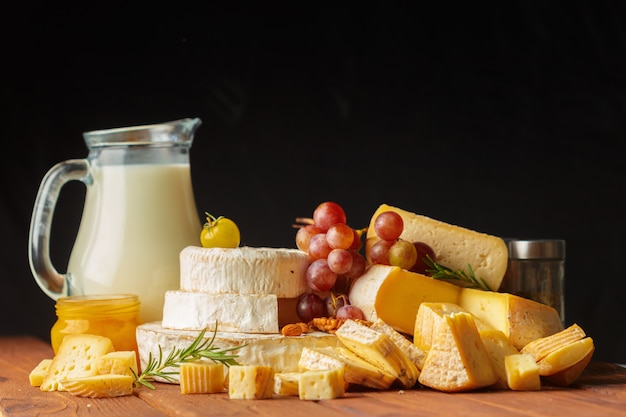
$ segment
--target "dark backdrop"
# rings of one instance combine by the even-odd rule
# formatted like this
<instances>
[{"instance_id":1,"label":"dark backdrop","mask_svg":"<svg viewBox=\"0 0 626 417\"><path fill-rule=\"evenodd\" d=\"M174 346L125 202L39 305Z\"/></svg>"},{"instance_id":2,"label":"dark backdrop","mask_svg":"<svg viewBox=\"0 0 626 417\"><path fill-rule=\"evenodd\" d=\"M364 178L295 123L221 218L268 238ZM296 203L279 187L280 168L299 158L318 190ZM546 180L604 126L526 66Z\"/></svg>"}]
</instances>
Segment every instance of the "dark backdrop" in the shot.
<instances>
[{"instance_id":1,"label":"dark backdrop","mask_svg":"<svg viewBox=\"0 0 626 417\"><path fill-rule=\"evenodd\" d=\"M310 216L317 203L334 199L346 208L351 226L364 227L379 204L386 203L455 224L504 237L565 239L567 243L566 282L566 321L579 323L596 341L596 359L626 362L625 208L626 8L623 2L510 2L504 6L475 2L470 5L378 2L356 6L304 4L299 7L242 6L169 4L159 9L132 8L107 2L105 6L62 7L55 2L44 5L5 6L3 34L1 210L3 284L0 329L1 334L32 334L45 339L55 319L54 302L43 295L30 275L26 251L28 225L37 188L46 170L59 161L87 155L81 136L83 131L196 117L203 120L192 149L192 173L198 210L227 215L239 223L244 245L294 248L292 221L296 216ZM54 222L52 257L59 270L64 269L81 212L83 184L69 184L63 191Z\"/></svg>"}]
</instances>

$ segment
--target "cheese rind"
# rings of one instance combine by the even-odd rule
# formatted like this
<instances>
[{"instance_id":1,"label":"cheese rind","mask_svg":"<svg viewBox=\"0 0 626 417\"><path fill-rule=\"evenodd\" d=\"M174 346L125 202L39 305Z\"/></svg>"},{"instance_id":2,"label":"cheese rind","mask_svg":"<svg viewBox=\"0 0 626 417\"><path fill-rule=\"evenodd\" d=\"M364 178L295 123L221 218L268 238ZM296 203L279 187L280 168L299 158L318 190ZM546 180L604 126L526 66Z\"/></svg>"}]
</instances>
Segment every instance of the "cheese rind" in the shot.
<instances>
[{"instance_id":1,"label":"cheese rind","mask_svg":"<svg viewBox=\"0 0 626 417\"><path fill-rule=\"evenodd\" d=\"M274 387L274 371L270 366L247 365L237 365L229 367L228 386L229 399L254 400L272 398Z\"/></svg>"},{"instance_id":2,"label":"cheese rind","mask_svg":"<svg viewBox=\"0 0 626 417\"><path fill-rule=\"evenodd\" d=\"M298 371L298 363L303 347L314 347L337 346L338 342L335 335L322 332L315 332L295 337L285 337L279 334L258 334L222 332L218 331L215 336L214 345L221 349L225 349L237 347L232 353L237 355L237 361L242 364L271 366L277 372L293 372ZM160 345L164 356L165 356L175 348L186 348L197 338L199 331L176 330L163 328L158 321L141 325L137 327L137 341L140 360L142 368L146 366L150 353L154 357L158 357ZM205 339L213 338L213 332L206 332ZM175 384L178 381L177 375L173 375ZM168 382L163 380L157 379L161 382Z\"/></svg>"},{"instance_id":3,"label":"cheese rind","mask_svg":"<svg viewBox=\"0 0 626 417\"><path fill-rule=\"evenodd\" d=\"M206 328L211 331L215 330L216 324L218 330L224 332L265 333L278 333L278 307L277 296L270 294L261 295L253 294L214 294L176 290L165 292L162 326L169 329L186 330L201 330Z\"/></svg>"},{"instance_id":4,"label":"cheese rind","mask_svg":"<svg viewBox=\"0 0 626 417\"><path fill-rule=\"evenodd\" d=\"M454 270L462 270L467 271L470 265L476 277L480 277L484 279L492 290L498 290L508 266L508 250L506 244L501 238L450 224L384 204L382 204L373 215L367 232L366 249L366 255L369 255L369 250L379 239L375 234L374 223L379 214L385 211L392 211L398 213L404 221L404 229L399 238L412 242L423 242L431 246L436 255L436 259L438 263Z\"/></svg>"},{"instance_id":5,"label":"cheese rind","mask_svg":"<svg viewBox=\"0 0 626 417\"><path fill-rule=\"evenodd\" d=\"M295 298L308 290L305 275L310 261L307 254L296 249L238 247L240 248L206 248L190 246L183 249L180 254L180 289L184 291L191 291L215 294L225 293L248 294L272 294L279 298Z\"/></svg>"},{"instance_id":6,"label":"cheese rind","mask_svg":"<svg viewBox=\"0 0 626 417\"><path fill-rule=\"evenodd\" d=\"M566 345L577 341L586 337L586 334L582 328L576 324L574 324L565 329L552 335L537 339L529 343L522 348L521 352L530 354L534 357L535 361L540 361L552 352Z\"/></svg>"}]
</instances>

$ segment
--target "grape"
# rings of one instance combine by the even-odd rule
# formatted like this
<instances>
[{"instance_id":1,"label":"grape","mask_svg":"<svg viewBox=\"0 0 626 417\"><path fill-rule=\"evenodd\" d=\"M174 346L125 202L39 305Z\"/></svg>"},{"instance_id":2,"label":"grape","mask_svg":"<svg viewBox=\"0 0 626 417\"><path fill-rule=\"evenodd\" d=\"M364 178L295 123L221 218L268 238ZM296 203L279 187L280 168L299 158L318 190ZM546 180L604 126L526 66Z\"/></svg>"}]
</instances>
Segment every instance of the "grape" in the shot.
<instances>
[{"instance_id":1,"label":"grape","mask_svg":"<svg viewBox=\"0 0 626 417\"><path fill-rule=\"evenodd\" d=\"M330 269L326 259L318 259L310 264L306 272L306 280L309 287L315 291L322 292L332 289L337 279L337 274Z\"/></svg>"},{"instance_id":2,"label":"grape","mask_svg":"<svg viewBox=\"0 0 626 417\"><path fill-rule=\"evenodd\" d=\"M317 234L323 233L322 230L314 225L305 225L307 226L300 227L297 232L295 239L296 245L300 250L304 252L308 252L309 244L312 237Z\"/></svg>"},{"instance_id":3,"label":"grape","mask_svg":"<svg viewBox=\"0 0 626 417\"><path fill-rule=\"evenodd\" d=\"M309 242L308 250L309 258L313 261L320 259L326 259L328 255L332 249L328 244L325 233L322 233L312 236Z\"/></svg>"},{"instance_id":4,"label":"grape","mask_svg":"<svg viewBox=\"0 0 626 417\"><path fill-rule=\"evenodd\" d=\"M399 238L403 230L403 219L398 213L391 211L386 211L380 214L379 214L374 223L374 230L377 236L383 240L395 240Z\"/></svg>"},{"instance_id":5,"label":"grape","mask_svg":"<svg viewBox=\"0 0 626 417\"><path fill-rule=\"evenodd\" d=\"M410 270L421 274L427 275L427 270L431 269L424 261L427 255L432 259L430 260L436 261L435 251L427 244L423 242L413 242L414 247L416 248L417 256L417 260L414 265Z\"/></svg>"},{"instance_id":6,"label":"grape","mask_svg":"<svg viewBox=\"0 0 626 417\"><path fill-rule=\"evenodd\" d=\"M361 239L361 235L357 230L353 229L353 240L352 244L349 249L358 252L361 248L362 244Z\"/></svg>"},{"instance_id":7,"label":"grape","mask_svg":"<svg viewBox=\"0 0 626 417\"><path fill-rule=\"evenodd\" d=\"M346 223L347 219L343 208L339 204L329 201L320 204L315 210L313 214L314 224L324 231L326 231L335 224L340 223Z\"/></svg>"},{"instance_id":8,"label":"grape","mask_svg":"<svg viewBox=\"0 0 626 417\"><path fill-rule=\"evenodd\" d=\"M345 305L338 308L335 315L337 319L345 319L343 320L352 319L356 319L365 320L365 315L361 309L353 305Z\"/></svg>"},{"instance_id":9,"label":"grape","mask_svg":"<svg viewBox=\"0 0 626 417\"><path fill-rule=\"evenodd\" d=\"M338 308L343 307L346 303L347 297L342 294L337 296L331 295L324 297L324 305L325 303L327 317L335 317Z\"/></svg>"},{"instance_id":10,"label":"grape","mask_svg":"<svg viewBox=\"0 0 626 417\"><path fill-rule=\"evenodd\" d=\"M403 240L399 240L390 247L388 255L390 265L397 266L404 269L408 270L413 267L417 259L417 251L413 243Z\"/></svg>"},{"instance_id":11,"label":"grape","mask_svg":"<svg viewBox=\"0 0 626 417\"><path fill-rule=\"evenodd\" d=\"M394 241L380 240L371 247L369 255L372 263L377 264L389 265L389 250L391 246L395 243Z\"/></svg>"},{"instance_id":12,"label":"grape","mask_svg":"<svg viewBox=\"0 0 626 417\"><path fill-rule=\"evenodd\" d=\"M306 323L310 322L314 318L324 317L326 310L325 304L321 297L313 293L303 293L297 298L296 310L297 314L302 321Z\"/></svg>"},{"instance_id":13,"label":"grape","mask_svg":"<svg viewBox=\"0 0 626 417\"><path fill-rule=\"evenodd\" d=\"M334 249L328 254L327 261L328 265L331 270L337 274L344 274L348 272L352 267L353 259L352 255L349 250L343 249Z\"/></svg>"},{"instance_id":14,"label":"grape","mask_svg":"<svg viewBox=\"0 0 626 417\"><path fill-rule=\"evenodd\" d=\"M360 254L358 252L350 251L352 258L352 265L349 271L343 275L350 280L355 279L359 277L363 274L366 267L366 261L364 257Z\"/></svg>"},{"instance_id":15,"label":"grape","mask_svg":"<svg viewBox=\"0 0 626 417\"><path fill-rule=\"evenodd\" d=\"M338 223L333 225L327 230L326 234L326 238L328 243L331 248L336 249L348 249L351 247L354 240L354 230L350 227L344 223Z\"/></svg>"}]
</instances>

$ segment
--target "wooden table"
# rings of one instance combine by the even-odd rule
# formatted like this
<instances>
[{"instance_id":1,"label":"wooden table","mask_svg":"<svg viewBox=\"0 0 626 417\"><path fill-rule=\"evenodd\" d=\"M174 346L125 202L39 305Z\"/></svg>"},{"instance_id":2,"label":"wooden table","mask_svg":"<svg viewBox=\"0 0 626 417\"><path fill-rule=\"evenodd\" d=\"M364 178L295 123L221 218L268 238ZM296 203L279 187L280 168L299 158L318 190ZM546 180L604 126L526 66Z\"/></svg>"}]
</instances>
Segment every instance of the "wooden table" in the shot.
<instances>
[{"instance_id":1,"label":"wooden table","mask_svg":"<svg viewBox=\"0 0 626 417\"><path fill-rule=\"evenodd\" d=\"M511 391L483 391L468 393L447 394L426 389L350 392L344 398L328 401L302 401L295 397L283 397L270 400L230 400L226 394L181 395L178 385L158 384L156 391L141 387L131 396L108 399L92 399L76 397L66 392L43 392L29 384L28 373L44 358L52 357L52 350L46 342L30 337L0 337L0 411L3 416L156 416L250 416L254 415L269 416L282 415L291 417L304 416L344 417L351 416L505 416L509 417L522 416L600 416L605 417L626 416L626 369L617 365L593 362L573 387L565 388L545 387L540 391L515 392Z\"/></svg>"}]
</instances>

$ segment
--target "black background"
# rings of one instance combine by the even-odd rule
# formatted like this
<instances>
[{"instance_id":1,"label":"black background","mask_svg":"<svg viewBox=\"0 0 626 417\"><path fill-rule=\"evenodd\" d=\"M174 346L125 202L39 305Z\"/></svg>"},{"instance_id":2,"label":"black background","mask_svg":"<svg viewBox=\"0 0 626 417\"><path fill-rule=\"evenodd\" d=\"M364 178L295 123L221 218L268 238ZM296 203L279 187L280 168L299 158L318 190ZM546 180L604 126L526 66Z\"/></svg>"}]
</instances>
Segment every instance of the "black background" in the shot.
<instances>
[{"instance_id":1,"label":"black background","mask_svg":"<svg viewBox=\"0 0 626 417\"><path fill-rule=\"evenodd\" d=\"M33 202L41 178L54 163L88 155L81 136L84 131L197 117L203 120L192 147L192 175L198 211L231 216L241 227L243 245L295 248L292 220L297 216L310 216L318 203L331 199L345 206L351 226L364 227L379 204L386 203L455 224L504 237L565 239L567 243L566 282L566 322L580 324L596 342L596 360L626 362L626 288L624 272L626 195L626 5L622 2L510 2L505 3L465 2L424 6L421 2L373 2L356 6L309 3L289 6L204 4L200 7L179 2L149 9L112 3L66 8L56 3L5 6L2 40L2 199L0 204L2 280L0 334L32 334L45 339L55 319L54 302L41 293L30 273L27 258L27 234ZM52 258L63 272L80 216L84 187L78 182L64 187L53 224Z\"/></svg>"}]
</instances>

